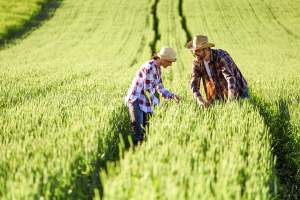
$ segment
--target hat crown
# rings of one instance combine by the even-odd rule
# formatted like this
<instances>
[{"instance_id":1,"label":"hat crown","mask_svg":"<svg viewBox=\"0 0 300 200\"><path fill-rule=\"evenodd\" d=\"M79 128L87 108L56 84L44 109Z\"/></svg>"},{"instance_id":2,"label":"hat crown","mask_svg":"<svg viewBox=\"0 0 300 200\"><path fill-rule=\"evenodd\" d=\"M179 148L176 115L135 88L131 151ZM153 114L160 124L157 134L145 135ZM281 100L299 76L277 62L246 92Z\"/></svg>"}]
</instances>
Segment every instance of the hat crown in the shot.
<instances>
[{"instance_id":1,"label":"hat crown","mask_svg":"<svg viewBox=\"0 0 300 200\"><path fill-rule=\"evenodd\" d=\"M195 35L193 42L193 46L200 46L208 44L208 37L206 36L201 35L197 35L196 37Z\"/></svg>"},{"instance_id":2,"label":"hat crown","mask_svg":"<svg viewBox=\"0 0 300 200\"><path fill-rule=\"evenodd\" d=\"M213 43L209 43L208 41L208 37L203 35L198 35L194 37L193 41L188 42L186 46L187 49L190 50L195 50L202 49L210 47L214 47L215 45Z\"/></svg>"},{"instance_id":3,"label":"hat crown","mask_svg":"<svg viewBox=\"0 0 300 200\"><path fill-rule=\"evenodd\" d=\"M160 50L160 54L170 58L174 58L174 60L176 56L176 52L170 47L162 47L161 52Z\"/></svg>"},{"instance_id":4,"label":"hat crown","mask_svg":"<svg viewBox=\"0 0 300 200\"><path fill-rule=\"evenodd\" d=\"M173 62L176 61L176 51L174 50L170 47L162 47L162 48L159 54L161 58L166 60L169 61Z\"/></svg>"}]
</instances>

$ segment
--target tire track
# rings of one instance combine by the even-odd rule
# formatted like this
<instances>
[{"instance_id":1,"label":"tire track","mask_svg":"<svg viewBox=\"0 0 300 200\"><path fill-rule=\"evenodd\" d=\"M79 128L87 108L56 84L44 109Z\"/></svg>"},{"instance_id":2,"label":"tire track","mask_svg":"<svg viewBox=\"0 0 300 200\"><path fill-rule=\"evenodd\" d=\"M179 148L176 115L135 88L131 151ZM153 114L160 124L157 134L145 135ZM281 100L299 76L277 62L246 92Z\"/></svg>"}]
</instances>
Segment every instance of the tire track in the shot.
<instances>
[{"instance_id":1,"label":"tire track","mask_svg":"<svg viewBox=\"0 0 300 200\"><path fill-rule=\"evenodd\" d=\"M154 26L153 24L153 29L155 33L153 41L149 44L151 48L152 52L152 56L154 52L155 54L156 52L156 48L157 40L159 40L161 36L158 29L159 20L157 16L157 5L159 2L159 0L155 0L154 4L153 4L151 12L153 16Z\"/></svg>"},{"instance_id":2,"label":"tire track","mask_svg":"<svg viewBox=\"0 0 300 200\"><path fill-rule=\"evenodd\" d=\"M294 139L294 135L295 135L293 126L290 122L290 116L288 106L288 102L281 98L277 103L277 110L274 111L269 109L272 107L271 103L264 100L258 95L254 93L250 90L249 94L250 98L250 102L257 108L260 114L264 118L265 126L268 127L272 136L271 141L271 151L273 155L273 159L277 159L276 164L273 170L274 175L279 178L279 182L273 177L270 178L270 191L273 196L279 195L284 197L286 200L290 194L292 198L296 196L300 196L300 188L296 188L300 184L299 180L300 176L299 165L299 145Z\"/></svg>"},{"instance_id":3,"label":"tire track","mask_svg":"<svg viewBox=\"0 0 300 200\"><path fill-rule=\"evenodd\" d=\"M184 14L183 13L182 8L183 0L179 0L179 14L182 20L181 21L182 25L182 29L186 32L187 42L187 43L193 39L191 38L193 38L191 33L187 26L186 18Z\"/></svg>"}]
</instances>

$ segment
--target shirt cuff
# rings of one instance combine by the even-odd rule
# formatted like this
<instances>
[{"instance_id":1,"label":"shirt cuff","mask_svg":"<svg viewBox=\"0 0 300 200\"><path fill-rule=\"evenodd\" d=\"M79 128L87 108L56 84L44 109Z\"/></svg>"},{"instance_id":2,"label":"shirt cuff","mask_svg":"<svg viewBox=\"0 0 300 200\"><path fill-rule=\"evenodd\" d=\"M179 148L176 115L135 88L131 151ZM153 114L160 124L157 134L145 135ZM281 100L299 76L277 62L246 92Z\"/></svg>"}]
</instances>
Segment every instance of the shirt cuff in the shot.
<instances>
[{"instance_id":1,"label":"shirt cuff","mask_svg":"<svg viewBox=\"0 0 300 200\"><path fill-rule=\"evenodd\" d=\"M174 98L175 94L173 93L171 93L170 97L169 95L169 100L175 99Z\"/></svg>"}]
</instances>

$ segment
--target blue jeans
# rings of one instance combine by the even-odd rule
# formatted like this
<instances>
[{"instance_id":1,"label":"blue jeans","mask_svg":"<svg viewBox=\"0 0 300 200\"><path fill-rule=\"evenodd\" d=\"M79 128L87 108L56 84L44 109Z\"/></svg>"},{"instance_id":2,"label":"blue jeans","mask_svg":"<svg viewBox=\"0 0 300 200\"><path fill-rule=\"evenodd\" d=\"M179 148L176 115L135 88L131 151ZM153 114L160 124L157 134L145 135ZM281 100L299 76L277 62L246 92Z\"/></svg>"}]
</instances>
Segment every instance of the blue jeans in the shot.
<instances>
[{"instance_id":1,"label":"blue jeans","mask_svg":"<svg viewBox=\"0 0 300 200\"><path fill-rule=\"evenodd\" d=\"M137 145L139 141L140 143L143 141L144 137L145 130L141 127L143 126L144 128L148 128L149 114L142 111L139 106L139 99L136 99L133 104L129 107L129 112L131 124L131 127L133 131L133 144L136 145Z\"/></svg>"}]
</instances>

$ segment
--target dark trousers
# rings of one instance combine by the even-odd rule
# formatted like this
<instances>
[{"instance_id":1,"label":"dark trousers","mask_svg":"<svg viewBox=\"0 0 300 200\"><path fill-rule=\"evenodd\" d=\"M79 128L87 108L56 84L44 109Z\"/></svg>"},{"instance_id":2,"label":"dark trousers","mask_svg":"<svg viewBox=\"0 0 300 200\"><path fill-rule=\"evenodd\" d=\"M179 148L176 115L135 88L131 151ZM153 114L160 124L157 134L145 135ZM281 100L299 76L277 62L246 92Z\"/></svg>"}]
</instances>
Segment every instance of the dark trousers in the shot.
<instances>
[{"instance_id":1,"label":"dark trousers","mask_svg":"<svg viewBox=\"0 0 300 200\"><path fill-rule=\"evenodd\" d=\"M146 129L148 128L149 124L149 114L142 111L139 106L139 101L138 99L134 101L134 102L129 108L129 112L132 130L133 130L133 141L134 145L137 145L139 141L140 143L143 141L144 137L145 130L141 127L143 127Z\"/></svg>"}]
</instances>

